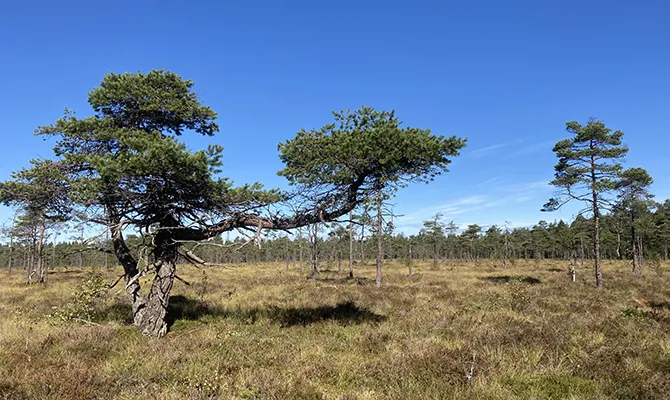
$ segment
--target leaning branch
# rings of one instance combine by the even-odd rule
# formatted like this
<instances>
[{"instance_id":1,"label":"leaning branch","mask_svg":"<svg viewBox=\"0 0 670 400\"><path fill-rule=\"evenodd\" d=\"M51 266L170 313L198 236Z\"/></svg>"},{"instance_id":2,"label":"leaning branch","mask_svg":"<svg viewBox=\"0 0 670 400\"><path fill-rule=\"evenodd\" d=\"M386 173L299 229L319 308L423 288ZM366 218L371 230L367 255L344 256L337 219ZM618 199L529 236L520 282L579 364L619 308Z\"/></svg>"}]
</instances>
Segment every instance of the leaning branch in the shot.
<instances>
[{"instance_id":1,"label":"leaning branch","mask_svg":"<svg viewBox=\"0 0 670 400\"><path fill-rule=\"evenodd\" d=\"M344 195L343 202L334 211L327 211L324 206L320 206L310 212L302 213L298 212L294 216L281 218L270 218L255 214L250 214L239 212L216 224L200 228L172 227L164 229L169 231L173 239L178 241L189 240L198 241L217 236L221 233L238 229L244 229L257 228L257 233L263 229L274 230L288 230L326 221L332 221L346 214L359 205L358 192L365 182L366 174L362 174L356 181L351 184Z\"/></svg>"},{"instance_id":2,"label":"leaning branch","mask_svg":"<svg viewBox=\"0 0 670 400\"><path fill-rule=\"evenodd\" d=\"M227 267L223 264L218 264L206 262L191 251L185 248L182 248L183 252L179 252L179 254L192 264L197 267L198 265L207 266L212 266Z\"/></svg>"}]
</instances>

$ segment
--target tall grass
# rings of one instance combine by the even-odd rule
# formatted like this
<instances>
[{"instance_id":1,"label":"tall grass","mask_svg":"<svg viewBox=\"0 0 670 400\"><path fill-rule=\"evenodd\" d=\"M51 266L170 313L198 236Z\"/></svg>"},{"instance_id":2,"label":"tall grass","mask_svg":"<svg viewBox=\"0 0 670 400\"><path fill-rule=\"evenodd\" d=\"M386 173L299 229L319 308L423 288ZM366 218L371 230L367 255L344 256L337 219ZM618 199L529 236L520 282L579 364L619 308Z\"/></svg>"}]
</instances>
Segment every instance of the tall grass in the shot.
<instances>
[{"instance_id":1,"label":"tall grass","mask_svg":"<svg viewBox=\"0 0 670 400\"><path fill-rule=\"evenodd\" d=\"M191 285L176 281L171 302L171 332L159 341L142 336L128 322L129 305L117 286L102 297L81 295L94 289L81 284L92 280L90 270L54 270L47 286L26 286L20 273L4 276L0 283L0 395L7 399L210 399L514 399L670 399L670 280L667 265L646 271L644 278L634 278L627 263L605 262L605 291L596 291L590 266L579 269L576 284L567 274L566 262L518 262L505 270L487 261L476 264L446 263L434 271L430 262L415 264L413 277L400 262L387 264L383 288L374 288L374 265L357 266L355 280L328 270L316 282L298 274L298 266L285 273L283 264L239 265L228 268L199 269L182 265L178 275ZM106 281L113 282L121 271L102 272ZM87 313L76 307L85 297Z\"/></svg>"}]
</instances>

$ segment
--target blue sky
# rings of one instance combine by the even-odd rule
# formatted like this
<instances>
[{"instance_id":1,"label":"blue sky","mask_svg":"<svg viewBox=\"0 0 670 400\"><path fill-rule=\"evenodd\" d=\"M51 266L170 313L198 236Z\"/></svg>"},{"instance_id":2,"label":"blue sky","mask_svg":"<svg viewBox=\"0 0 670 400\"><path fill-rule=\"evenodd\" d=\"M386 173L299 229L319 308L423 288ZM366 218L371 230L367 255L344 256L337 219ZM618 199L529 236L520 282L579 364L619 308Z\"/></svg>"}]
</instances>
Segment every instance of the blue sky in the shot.
<instances>
[{"instance_id":1,"label":"blue sky","mask_svg":"<svg viewBox=\"0 0 670 400\"><path fill-rule=\"evenodd\" d=\"M412 234L437 211L462 227L470 223L532 225L539 220L572 219L577 207L546 215L538 210L553 192L546 182L552 179L556 159L551 150L554 143L567 136L564 122L598 117L613 129L623 130L630 149L626 165L646 167L656 180L653 190L659 199L670 198L670 159L666 156L670 143L670 23L670 3L662 1L359 1L328 2L310 1L127 1L105 2L42 1L6 2L0 14L1 123L0 180L8 179L10 172L26 165L29 158L49 156L52 144L32 135L35 126L53 123L67 105L81 116L90 114L85 95L109 72L131 72L168 69L194 81L201 100L218 112L222 132L213 138L183 136L190 148L199 149L213 142L225 145L225 173L239 183L260 181L271 187L286 185L276 173L282 166L277 156L277 143L293 136L301 127L316 128L331 121L330 110L366 106L394 110L409 125L433 129L433 133L468 137L468 147L454 161L449 172L431 184L406 187L394 200L398 228ZM10 209L0 209L0 222L9 219Z\"/></svg>"}]
</instances>

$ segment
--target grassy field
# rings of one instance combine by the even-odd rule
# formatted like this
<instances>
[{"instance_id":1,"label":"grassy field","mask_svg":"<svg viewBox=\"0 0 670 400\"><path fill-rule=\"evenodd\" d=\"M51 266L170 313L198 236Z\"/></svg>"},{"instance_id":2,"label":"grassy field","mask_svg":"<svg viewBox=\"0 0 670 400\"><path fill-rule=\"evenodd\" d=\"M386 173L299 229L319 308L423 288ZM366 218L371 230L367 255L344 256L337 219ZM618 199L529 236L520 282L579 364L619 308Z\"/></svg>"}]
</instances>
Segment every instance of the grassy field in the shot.
<instances>
[{"instance_id":1,"label":"grassy field","mask_svg":"<svg viewBox=\"0 0 670 400\"><path fill-rule=\"evenodd\" d=\"M516 263L505 269L486 264L446 264L432 271L428 263L415 265L415 276L409 277L402 263L389 264L385 271L384 288L374 288L372 265L357 268L358 278L351 280L326 270L316 282L299 275L295 265L286 273L282 265L243 265L213 269L180 268L179 275L191 285L176 281L173 292L171 317L174 321L168 337L158 340L143 337L128 323L128 306L120 284L98 299L88 296L99 284L91 272L73 269L53 271L48 286L27 286L20 271L0 279L0 395L7 399L208 399L450 399L670 399L670 264L647 268L643 278L634 279L627 263L605 262L605 291L595 291L590 265L578 269L577 283L570 282L565 262ZM121 271L98 271L107 283L115 280ZM465 378L475 366L472 379Z\"/></svg>"}]
</instances>

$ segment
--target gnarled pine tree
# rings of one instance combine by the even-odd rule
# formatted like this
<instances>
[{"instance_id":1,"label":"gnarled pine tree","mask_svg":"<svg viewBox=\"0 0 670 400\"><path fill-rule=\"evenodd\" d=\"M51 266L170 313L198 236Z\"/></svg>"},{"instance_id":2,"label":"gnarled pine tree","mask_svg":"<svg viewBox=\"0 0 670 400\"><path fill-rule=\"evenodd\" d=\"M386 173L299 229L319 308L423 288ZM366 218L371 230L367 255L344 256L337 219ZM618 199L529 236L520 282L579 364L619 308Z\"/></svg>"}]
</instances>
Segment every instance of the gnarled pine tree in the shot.
<instances>
[{"instance_id":1,"label":"gnarled pine tree","mask_svg":"<svg viewBox=\"0 0 670 400\"><path fill-rule=\"evenodd\" d=\"M266 229L286 230L335 219L348 213L387 182L398 183L428 179L445 171L450 160L465 143L463 139L430 135L428 130L398 127L399 123L392 113L380 112L367 108L354 113L336 114L336 122L317 130L299 132L295 138L279 145L281 157L287 167L279 173L296 185L306 201L288 216L278 206L273 213L262 211L289 197L277 190L264 190L259 183L236 187L226 178L218 177L223 148L213 144L206 150L191 152L177 138L186 131L210 136L219 130L214 111L200 103L192 89L193 83L171 72L153 71L146 74L109 74L88 96L95 114L81 119L70 112L50 126L38 127L38 134L54 136L57 141L54 151L58 161L68 167L70 197L91 222L102 224L110 231L113 250L125 273L125 289L131 300L133 321L144 334L159 337L167 334L166 314L179 256L194 262L203 262L184 246L185 242L206 240L235 229L246 229L256 232ZM129 228L138 231L146 238L148 256L143 261L132 254L123 235ZM148 295L141 294L139 275L152 270L155 275Z\"/></svg>"}]
</instances>

